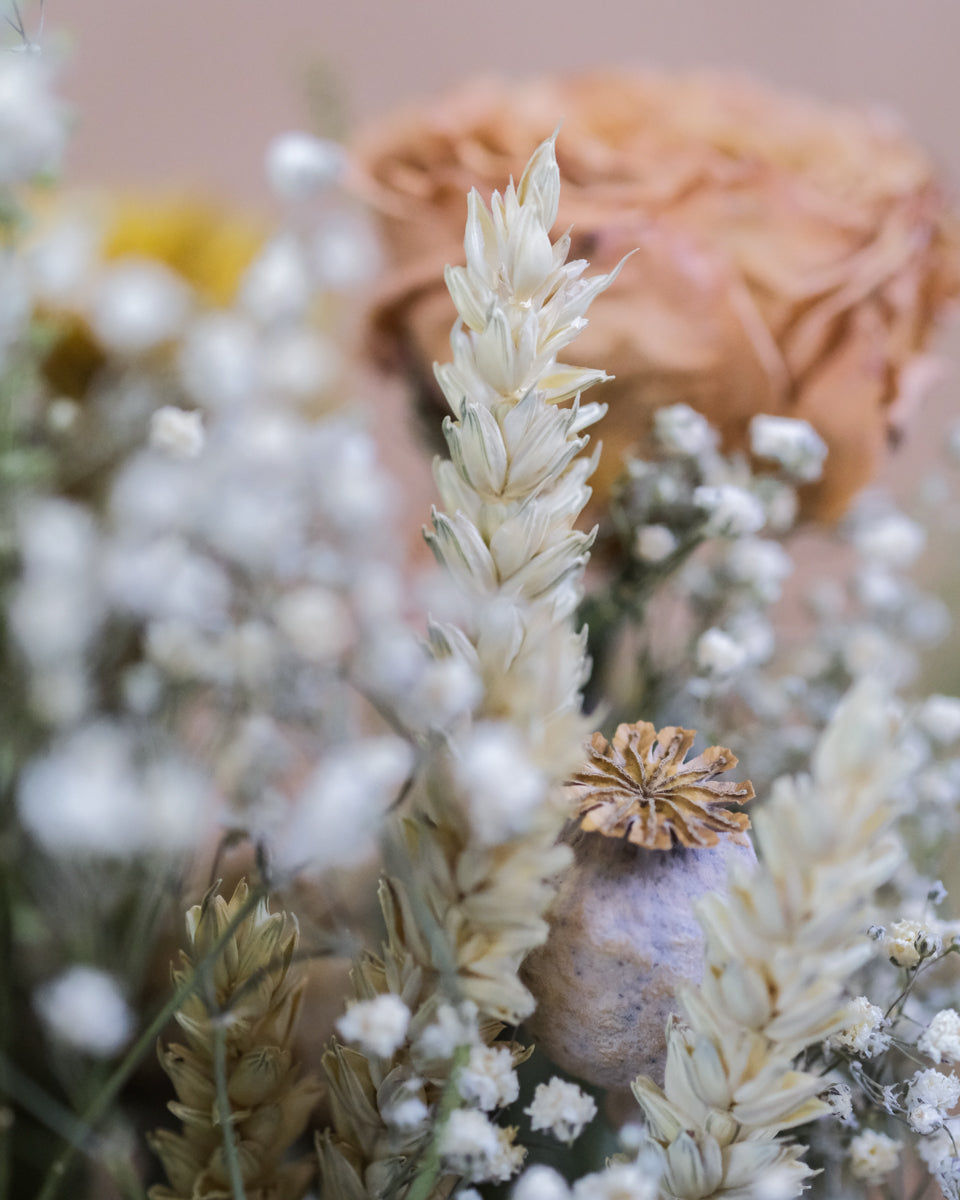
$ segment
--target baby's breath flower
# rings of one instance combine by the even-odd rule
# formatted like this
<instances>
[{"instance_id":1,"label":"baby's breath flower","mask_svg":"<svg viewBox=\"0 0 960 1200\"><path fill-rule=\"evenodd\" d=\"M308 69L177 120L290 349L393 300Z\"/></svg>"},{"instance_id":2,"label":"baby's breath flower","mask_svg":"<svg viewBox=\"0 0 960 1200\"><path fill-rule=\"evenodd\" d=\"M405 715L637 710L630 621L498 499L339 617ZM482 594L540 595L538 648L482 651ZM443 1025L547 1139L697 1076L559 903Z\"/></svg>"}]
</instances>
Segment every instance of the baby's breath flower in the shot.
<instances>
[{"instance_id":1,"label":"baby's breath flower","mask_svg":"<svg viewBox=\"0 0 960 1200\"><path fill-rule=\"evenodd\" d=\"M204 435L202 415L196 411L186 411L175 406L163 406L152 414L150 424L150 445L154 448L184 459L196 458L200 453L204 443Z\"/></svg>"},{"instance_id":2,"label":"baby's breath flower","mask_svg":"<svg viewBox=\"0 0 960 1200\"><path fill-rule=\"evenodd\" d=\"M415 1047L418 1054L425 1060L438 1060L451 1059L458 1047L476 1045L479 1039L476 1004L468 1000L457 1007L443 1002L438 1007L433 1021L426 1026L418 1037Z\"/></svg>"},{"instance_id":3,"label":"baby's breath flower","mask_svg":"<svg viewBox=\"0 0 960 1200\"><path fill-rule=\"evenodd\" d=\"M133 1016L116 979L106 972L90 966L78 965L69 968L39 990L35 999L36 1008L51 1032L60 1040L95 1057L111 1057L125 1045L133 1031Z\"/></svg>"},{"instance_id":4,"label":"baby's breath flower","mask_svg":"<svg viewBox=\"0 0 960 1200\"><path fill-rule=\"evenodd\" d=\"M519 1092L519 1083L513 1064L513 1054L507 1046L487 1046L479 1045L472 1048L468 1062L460 1071L457 1077L457 1087L462 1099L468 1103L474 1103L481 1109L487 1111L510 1104L517 1099Z\"/></svg>"},{"instance_id":5,"label":"baby's breath flower","mask_svg":"<svg viewBox=\"0 0 960 1200\"><path fill-rule=\"evenodd\" d=\"M517 1180L511 1193L511 1200L569 1200L570 1188L562 1176L552 1168L542 1164L535 1164L527 1169Z\"/></svg>"},{"instance_id":6,"label":"baby's breath flower","mask_svg":"<svg viewBox=\"0 0 960 1200\"><path fill-rule=\"evenodd\" d=\"M923 958L932 956L942 951L942 937L934 930L929 929L922 922L911 919L903 919L892 924L886 928L880 943L882 952L897 965L908 969L918 966Z\"/></svg>"},{"instance_id":7,"label":"baby's breath flower","mask_svg":"<svg viewBox=\"0 0 960 1200\"><path fill-rule=\"evenodd\" d=\"M747 654L743 647L729 634L718 628L712 627L704 632L698 640L696 650L696 659L699 669L719 678L724 678L735 674L745 666L747 661Z\"/></svg>"},{"instance_id":8,"label":"baby's breath flower","mask_svg":"<svg viewBox=\"0 0 960 1200\"><path fill-rule=\"evenodd\" d=\"M273 191L283 199L301 201L312 198L338 181L344 169L346 157L343 148L335 142L302 132L291 132L277 136L270 144L266 158L266 174Z\"/></svg>"},{"instance_id":9,"label":"baby's breath flower","mask_svg":"<svg viewBox=\"0 0 960 1200\"><path fill-rule=\"evenodd\" d=\"M713 450L718 440L718 435L706 418L687 405L682 403L658 408L654 415L654 434L660 444L667 453L678 456L698 457Z\"/></svg>"},{"instance_id":10,"label":"baby's breath flower","mask_svg":"<svg viewBox=\"0 0 960 1200\"><path fill-rule=\"evenodd\" d=\"M953 742L960 738L960 698L937 694L928 697L921 707L917 717L917 723L922 730L937 742L945 745Z\"/></svg>"},{"instance_id":11,"label":"baby's breath flower","mask_svg":"<svg viewBox=\"0 0 960 1200\"><path fill-rule=\"evenodd\" d=\"M750 426L751 449L756 456L776 460L792 478L801 483L808 483L820 478L828 449L826 443L807 421L762 414L758 414L751 419Z\"/></svg>"},{"instance_id":12,"label":"baby's breath flower","mask_svg":"<svg viewBox=\"0 0 960 1200\"><path fill-rule=\"evenodd\" d=\"M944 1074L932 1067L915 1073L909 1082L905 1103L911 1127L918 1133L927 1134L932 1132L943 1124L947 1114L960 1100L960 1078L953 1074Z\"/></svg>"},{"instance_id":13,"label":"baby's breath flower","mask_svg":"<svg viewBox=\"0 0 960 1200\"><path fill-rule=\"evenodd\" d=\"M878 1183L897 1166L902 1143L874 1130L866 1130L852 1138L848 1152L850 1160L851 1172L855 1178L870 1184Z\"/></svg>"},{"instance_id":14,"label":"baby's breath flower","mask_svg":"<svg viewBox=\"0 0 960 1200\"><path fill-rule=\"evenodd\" d=\"M885 1051L890 1046L890 1035L882 1031L885 1024L883 1011L880 1007L872 1004L866 996L860 996L849 1005L850 1024L829 1038L829 1044L835 1047L849 1049L854 1053L865 1058L871 1058Z\"/></svg>"},{"instance_id":15,"label":"baby's breath flower","mask_svg":"<svg viewBox=\"0 0 960 1200\"><path fill-rule=\"evenodd\" d=\"M572 1143L597 1113L596 1103L591 1096L581 1090L577 1085L554 1076L546 1085L542 1083L537 1086L532 1103L524 1111L531 1119L531 1127L534 1131L547 1130L560 1141Z\"/></svg>"},{"instance_id":16,"label":"baby's breath flower","mask_svg":"<svg viewBox=\"0 0 960 1200\"><path fill-rule=\"evenodd\" d=\"M933 1018L917 1040L917 1048L930 1057L934 1062L939 1063L944 1060L960 1063L960 1015L953 1007L939 1011Z\"/></svg>"},{"instance_id":17,"label":"baby's breath flower","mask_svg":"<svg viewBox=\"0 0 960 1200\"><path fill-rule=\"evenodd\" d=\"M635 553L642 561L652 563L660 562L671 555L677 547L677 538L667 526L659 524L644 525L636 531L634 546Z\"/></svg>"},{"instance_id":18,"label":"baby's breath flower","mask_svg":"<svg viewBox=\"0 0 960 1200\"><path fill-rule=\"evenodd\" d=\"M523 1148L514 1144L515 1130L499 1128L477 1109L456 1109L450 1114L439 1136L440 1152L448 1168L463 1175L472 1182L495 1181L504 1182L518 1170L525 1153Z\"/></svg>"},{"instance_id":19,"label":"baby's breath flower","mask_svg":"<svg viewBox=\"0 0 960 1200\"><path fill-rule=\"evenodd\" d=\"M118 263L103 273L92 300L90 318L93 330L100 342L109 350L121 355L140 355L170 340L180 333L189 314L190 298L186 285L170 270L156 262L131 258Z\"/></svg>"},{"instance_id":20,"label":"baby's breath flower","mask_svg":"<svg viewBox=\"0 0 960 1200\"><path fill-rule=\"evenodd\" d=\"M355 1003L336 1022L339 1033L348 1042L357 1044L368 1053L388 1058L404 1041L410 1019L410 1010L397 995L386 993L369 1000Z\"/></svg>"},{"instance_id":21,"label":"baby's breath flower","mask_svg":"<svg viewBox=\"0 0 960 1200\"><path fill-rule=\"evenodd\" d=\"M658 1174L644 1163L612 1163L606 1170L584 1176L575 1183L573 1190L573 1200L656 1200L660 1193Z\"/></svg>"},{"instance_id":22,"label":"baby's breath flower","mask_svg":"<svg viewBox=\"0 0 960 1200\"><path fill-rule=\"evenodd\" d=\"M694 491L693 497L694 503L708 514L707 531L714 535L733 538L747 536L758 532L765 524L766 516L762 503L749 491L733 484L699 485Z\"/></svg>"}]
</instances>

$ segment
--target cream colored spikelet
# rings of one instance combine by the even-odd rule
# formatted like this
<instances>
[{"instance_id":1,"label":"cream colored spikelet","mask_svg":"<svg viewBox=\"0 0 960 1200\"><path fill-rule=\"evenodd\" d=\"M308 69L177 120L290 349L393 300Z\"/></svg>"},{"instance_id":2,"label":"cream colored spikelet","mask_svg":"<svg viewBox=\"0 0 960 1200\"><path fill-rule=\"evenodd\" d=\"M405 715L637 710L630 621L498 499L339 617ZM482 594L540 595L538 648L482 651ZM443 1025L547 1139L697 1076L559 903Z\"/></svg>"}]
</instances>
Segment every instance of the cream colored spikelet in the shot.
<instances>
[{"instance_id":1,"label":"cream colored spikelet","mask_svg":"<svg viewBox=\"0 0 960 1200\"><path fill-rule=\"evenodd\" d=\"M682 995L687 1020L670 1023L664 1087L643 1076L632 1085L663 1165L662 1195L680 1200L752 1196L766 1172L776 1170L781 1195L799 1195L811 1171L801 1160L803 1147L789 1140L789 1131L831 1110L822 1095L825 1081L795 1064L802 1051L850 1024L846 982L871 953L866 935L875 890L891 877L901 859L901 844L889 830L896 808L895 793L908 757L898 751L895 718L875 682L857 687L842 704L814 754L812 778L780 780L767 804L753 815L760 867L732 867L727 893L706 897L697 908L706 944L702 986Z\"/></svg>"},{"instance_id":2,"label":"cream colored spikelet","mask_svg":"<svg viewBox=\"0 0 960 1200\"><path fill-rule=\"evenodd\" d=\"M556 358L585 324L584 311L614 275L583 279L586 262L566 262L570 236L549 240L558 205L559 176L552 138L538 148L518 184L494 194L489 211L476 192L469 197L464 266L447 268L446 280L461 317L451 335L454 361L435 370L454 415L443 424L451 456L434 467L445 512L435 512L428 540L463 601L459 621L431 627L435 655L460 658L483 684L471 721L423 741L423 769L387 842L387 860L394 872L380 889L389 937L383 956L358 962L353 976L358 1000L391 990L412 1009L408 1041L386 1060L334 1045L325 1062L335 1117L333 1133L319 1145L324 1189L350 1200L385 1194L403 1196L426 1160L452 1067L452 1061L424 1060L417 1041L444 1001L475 1007L483 1037L530 1014L534 1000L517 975L521 961L547 934L546 914L556 875L569 860L569 850L556 842L567 812L561 782L573 767L584 732L579 692L586 675L583 636L572 626L592 536L572 527L590 495L586 483L595 462L581 457L587 430L605 409L578 401L581 390L606 377L601 370L565 367ZM424 1125L407 1130L388 1121L392 1097L411 1089L429 1115ZM488 1178L505 1178L504 1163L489 1165Z\"/></svg>"},{"instance_id":3,"label":"cream colored spikelet","mask_svg":"<svg viewBox=\"0 0 960 1200\"><path fill-rule=\"evenodd\" d=\"M218 954L212 972L211 995L196 990L175 1015L186 1042L159 1047L160 1063L172 1082L178 1098L168 1106L183 1124L183 1132L155 1131L148 1140L162 1161L171 1185L151 1187L150 1200L218 1200L232 1193L215 1077L217 1026L225 1030L226 1087L239 1164L247 1200L297 1200L305 1194L316 1169L310 1158L285 1162L288 1149L303 1133L321 1092L316 1080L300 1073L292 1053L292 1040L304 983L292 959L298 943L297 920L289 913L270 913L263 899L244 918ZM190 947L173 973L174 984L180 985L243 910L250 890L241 880L229 902L213 891L186 914Z\"/></svg>"}]
</instances>

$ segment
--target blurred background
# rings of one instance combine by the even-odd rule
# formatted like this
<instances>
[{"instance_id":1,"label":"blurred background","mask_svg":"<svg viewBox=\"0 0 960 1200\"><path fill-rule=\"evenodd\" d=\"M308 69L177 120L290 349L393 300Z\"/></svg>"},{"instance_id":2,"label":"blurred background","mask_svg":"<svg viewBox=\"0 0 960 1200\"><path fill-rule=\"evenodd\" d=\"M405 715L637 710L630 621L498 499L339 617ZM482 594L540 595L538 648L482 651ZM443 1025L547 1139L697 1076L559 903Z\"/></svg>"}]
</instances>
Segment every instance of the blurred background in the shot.
<instances>
[{"instance_id":1,"label":"blurred background","mask_svg":"<svg viewBox=\"0 0 960 1200\"><path fill-rule=\"evenodd\" d=\"M482 5L449 0L357 0L337 4L284 0L46 0L46 27L66 33L73 49L67 89L80 115L69 168L75 179L111 183L192 183L235 198L266 202L260 168L264 146L276 131L310 122L320 108L328 125L356 124L479 72L496 72L513 79L602 65L711 66L753 73L779 86L810 92L827 99L881 104L899 111L912 131L960 179L960 139L956 136L960 80L955 53L960 40L960 5L945 0L808 0L793 5L776 0L590 0L589 5L538 0L488 0ZM35 28L38 0L28 13Z\"/></svg>"},{"instance_id":2,"label":"blurred background","mask_svg":"<svg viewBox=\"0 0 960 1200\"><path fill-rule=\"evenodd\" d=\"M815 0L790 5L774 0L594 0L581 5L533 0L490 0L479 6L448 0L355 0L323 5L300 0L74 0L68 5L46 0L46 36L67 43L66 91L78 120L65 174L74 183L180 191L189 189L269 213L270 200L262 172L264 149L277 132L302 126L337 138L408 103L420 102L471 75L495 74L514 81L601 66L710 67L751 74L774 85L842 102L880 106L900 115L907 130L934 154L960 195L960 80L955 53L960 40L960 4L934 0ZM951 369L890 466L889 477L899 495L907 494L941 444L960 394L960 338L955 330L941 341ZM393 384L379 382L378 404L389 413L388 458L407 475L406 522L415 537L433 489L428 470L401 428L403 403L382 403ZM924 571L957 610L960 581L949 547L928 549ZM940 654L930 664L929 686L950 691L960 687L953 654ZM24 16L29 30L36 30L40 0L27 1Z\"/></svg>"}]
</instances>

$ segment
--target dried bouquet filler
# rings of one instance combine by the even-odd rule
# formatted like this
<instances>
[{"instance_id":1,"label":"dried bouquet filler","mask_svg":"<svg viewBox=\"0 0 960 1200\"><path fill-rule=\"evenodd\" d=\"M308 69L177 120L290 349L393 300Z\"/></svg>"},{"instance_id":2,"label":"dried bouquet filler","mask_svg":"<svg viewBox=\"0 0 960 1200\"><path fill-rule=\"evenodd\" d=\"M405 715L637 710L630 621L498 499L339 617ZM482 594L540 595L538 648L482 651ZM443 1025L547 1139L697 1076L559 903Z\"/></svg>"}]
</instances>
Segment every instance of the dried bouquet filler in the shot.
<instances>
[{"instance_id":1,"label":"dried bouquet filler","mask_svg":"<svg viewBox=\"0 0 960 1200\"><path fill-rule=\"evenodd\" d=\"M69 196L51 188L69 124L50 57L26 42L0 58L0 535L3 639L0 1044L0 1198L72 1196L161 1200L479 1200L778 1200L795 1195L960 1198L960 924L945 916L960 793L960 698L920 694L924 650L948 635L948 608L909 576L926 540L954 536L960 511L946 456L902 507L865 485L892 429L931 373L927 334L957 285L955 229L925 156L876 121L714 80L635 77L471 91L360 143L354 155L306 133L277 138L266 165L282 213L274 230L193 204ZM428 540L437 571L398 560L398 486L379 462L374 414L346 400L369 340L357 323L356 289L373 289L376 351L404 364L443 435ZM833 566L794 587L792 622L773 611L791 570L794 522L844 516L807 532ZM395 266L381 274L377 239L358 192L378 211ZM431 341L438 320L449 328L449 353Z\"/></svg>"}]
</instances>

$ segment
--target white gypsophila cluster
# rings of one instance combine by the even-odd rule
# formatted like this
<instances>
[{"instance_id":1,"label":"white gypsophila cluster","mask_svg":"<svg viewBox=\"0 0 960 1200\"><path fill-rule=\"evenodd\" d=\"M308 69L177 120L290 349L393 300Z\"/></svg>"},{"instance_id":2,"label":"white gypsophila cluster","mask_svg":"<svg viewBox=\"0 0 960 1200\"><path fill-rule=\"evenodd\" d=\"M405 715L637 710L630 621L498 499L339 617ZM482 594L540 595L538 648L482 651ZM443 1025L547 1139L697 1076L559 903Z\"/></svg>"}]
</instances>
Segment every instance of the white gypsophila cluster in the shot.
<instances>
[{"instance_id":1,"label":"white gypsophila cluster","mask_svg":"<svg viewBox=\"0 0 960 1200\"><path fill-rule=\"evenodd\" d=\"M515 1130L499 1128L480 1110L460 1108L450 1113L439 1134L439 1151L448 1169L472 1182L504 1182L512 1177L522 1165L525 1151L523 1147L514 1143Z\"/></svg>"},{"instance_id":2,"label":"white gypsophila cluster","mask_svg":"<svg viewBox=\"0 0 960 1200\"><path fill-rule=\"evenodd\" d=\"M545 1084L538 1084L532 1102L524 1111L530 1118L533 1131L548 1131L561 1142L571 1143L580 1136L587 1124L597 1115L596 1101L575 1084L555 1076Z\"/></svg>"},{"instance_id":3,"label":"white gypsophila cluster","mask_svg":"<svg viewBox=\"0 0 960 1200\"><path fill-rule=\"evenodd\" d=\"M21 566L8 609L31 716L49 731L53 744L23 776L20 810L29 829L49 850L117 855L200 845L219 815L210 798L217 793L228 800L227 820L272 845L278 871L319 870L371 854L380 820L413 764L408 738L369 734L372 706L393 713L399 729L441 726L472 707L480 686L467 667L435 663L400 614L405 603L391 526L394 492L357 412L346 412L330 390L344 372L336 331L315 319L329 265L317 245L323 221L305 220L266 244L243 278L235 304L215 310L175 271L149 259L105 259L102 230L80 210L41 224L21 255L30 309L51 305L79 316L104 360L82 403L50 397L50 413L72 410L54 424L52 448L68 479L95 477L95 502L38 497L21 503L17 537ZM314 193L330 182L303 147L285 146L277 172L311 174ZM205 713L202 752L185 724L199 709ZM346 247L341 256L360 259L368 251ZM130 644L118 663L109 646Z\"/></svg>"},{"instance_id":4,"label":"white gypsophila cluster","mask_svg":"<svg viewBox=\"0 0 960 1200\"><path fill-rule=\"evenodd\" d=\"M863 1058L873 1058L887 1050L890 1044L890 1034L885 1031L886 1022L883 1011L879 1006L872 1004L866 996L860 996L851 1002L848 1009L850 1023L829 1038L827 1044L832 1047L846 1049Z\"/></svg>"},{"instance_id":5,"label":"white gypsophila cluster","mask_svg":"<svg viewBox=\"0 0 960 1200\"><path fill-rule=\"evenodd\" d=\"M66 109L56 92L56 69L47 56L36 54L14 54L0 52L0 187L10 187L26 183L56 171L67 142L68 126Z\"/></svg>"},{"instance_id":6,"label":"white gypsophila cluster","mask_svg":"<svg viewBox=\"0 0 960 1200\"><path fill-rule=\"evenodd\" d=\"M778 1135L832 1111L821 1076L796 1065L800 1053L851 1025L851 1013L843 997L848 978L871 954L862 932L875 890L890 877L903 856L898 841L883 832L893 817L898 777L903 770L891 707L875 689L859 688L844 702L817 748L810 779L780 780L770 800L753 818L761 866L733 866L730 895L706 897L696 911L704 931L706 968L700 991L682 994L687 1021L670 1024L664 1088L641 1076L633 1088L646 1116L652 1142L662 1162L666 1195L699 1198L744 1189L775 1169L789 1185L784 1195L799 1195L811 1170L801 1161L802 1147Z\"/></svg>"},{"instance_id":7,"label":"white gypsophila cluster","mask_svg":"<svg viewBox=\"0 0 960 1200\"><path fill-rule=\"evenodd\" d=\"M907 918L891 923L883 928L879 941L881 952L896 965L908 969L917 967L923 959L941 953L943 946L943 938L933 922Z\"/></svg>"},{"instance_id":8,"label":"white gypsophila cluster","mask_svg":"<svg viewBox=\"0 0 960 1200\"><path fill-rule=\"evenodd\" d=\"M936 1063L944 1061L960 1063L960 1015L953 1007L937 1012L917 1040L917 1048Z\"/></svg>"},{"instance_id":9,"label":"white gypsophila cluster","mask_svg":"<svg viewBox=\"0 0 960 1200\"><path fill-rule=\"evenodd\" d=\"M35 997L35 1007L51 1034L73 1048L98 1058L110 1058L126 1045L134 1030L134 1018L118 980L106 972L92 966L78 965L67 969L39 989Z\"/></svg>"},{"instance_id":10,"label":"white gypsophila cluster","mask_svg":"<svg viewBox=\"0 0 960 1200\"><path fill-rule=\"evenodd\" d=\"M856 1135L852 1140L849 1147L850 1170L854 1178L870 1184L878 1183L898 1167L900 1152L904 1144L876 1130L868 1129Z\"/></svg>"},{"instance_id":11,"label":"white gypsophila cluster","mask_svg":"<svg viewBox=\"0 0 960 1200\"><path fill-rule=\"evenodd\" d=\"M960 1101L960 1080L954 1073L944 1074L933 1067L915 1072L908 1085L905 1104L909 1124L914 1131L921 1134L929 1134L942 1126L948 1114Z\"/></svg>"},{"instance_id":12,"label":"white gypsophila cluster","mask_svg":"<svg viewBox=\"0 0 960 1200\"><path fill-rule=\"evenodd\" d=\"M389 1057L405 1039L411 1015L409 1009L399 997L386 992L372 999L355 1003L337 1020L337 1029L346 1042L358 1044L364 1051L383 1057Z\"/></svg>"},{"instance_id":13,"label":"white gypsophila cluster","mask_svg":"<svg viewBox=\"0 0 960 1200\"><path fill-rule=\"evenodd\" d=\"M680 403L657 411L652 438L656 461L631 460L614 500L617 511L617 527L633 531L622 549L629 561L627 591L635 589L641 606L654 587L662 587L674 613L683 610L689 619L658 621L656 608L646 634L650 649L643 657L645 673L653 666L663 678L665 693L677 701L675 678L686 679L684 705L690 708L689 723L700 723L696 711L717 698L731 714L759 701L765 672L777 648L773 627L765 613L778 598L794 564L777 537L791 528L797 512L796 477L781 465L778 474L752 474L742 455L719 452L719 437L703 416ZM806 422L786 420L785 437L795 424L798 442L807 440ZM769 699L782 706L783 688L773 685L765 689ZM680 632L686 639L678 646L670 645ZM648 690L658 695L656 678Z\"/></svg>"},{"instance_id":14,"label":"white gypsophila cluster","mask_svg":"<svg viewBox=\"0 0 960 1200\"><path fill-rule=\"evenodd\" d=\"M820 478L828 451L826 443L807 421L764 414L758 414L751 419L749 428L751 450L754 456L775 460L789 477L799 483L811 482Z\"/></svg>"},{"instance_id":15,"label":"white gypsophila cluster","mask_svg":"<svg viewBox=\"0 0 960 1200\"><path fill-rule=\"evenodd\" d=\"M457 1074L457 1086L460 1097L466 1104L473 1104L486 1112L509 1104L516 1100L519 1094L519 1082L514 1066L514 1055L507 1046L476 1045L471 1048L469 1059Z\"/></svg>"}]
</instances>

